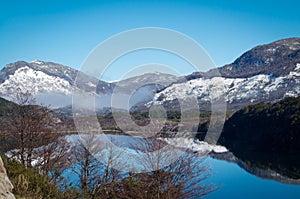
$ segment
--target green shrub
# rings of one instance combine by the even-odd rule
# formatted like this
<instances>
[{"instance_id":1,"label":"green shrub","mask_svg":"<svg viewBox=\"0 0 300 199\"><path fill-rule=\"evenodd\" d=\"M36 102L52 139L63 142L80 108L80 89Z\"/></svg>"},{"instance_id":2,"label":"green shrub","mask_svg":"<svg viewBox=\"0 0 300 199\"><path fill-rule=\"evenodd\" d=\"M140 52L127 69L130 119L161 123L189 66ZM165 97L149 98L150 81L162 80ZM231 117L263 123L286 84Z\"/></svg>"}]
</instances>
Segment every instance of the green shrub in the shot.
<instances>
[{"instance_id":1,"label":"green shrub","mask_svg":"<svg viewBox=\"0 0 300 199\"><path fill-rule=\"evenodd\" d=\"M1 155L2 159L3 159L4 165L7 171L7 174L12 183L14 187L13 192L17 198L23 197L21 198L60 198L64 193L49 180L48 176L41 175L32 169L27 168L19 162L15 160L10 160Z\"/></svg>"}]
</instances>

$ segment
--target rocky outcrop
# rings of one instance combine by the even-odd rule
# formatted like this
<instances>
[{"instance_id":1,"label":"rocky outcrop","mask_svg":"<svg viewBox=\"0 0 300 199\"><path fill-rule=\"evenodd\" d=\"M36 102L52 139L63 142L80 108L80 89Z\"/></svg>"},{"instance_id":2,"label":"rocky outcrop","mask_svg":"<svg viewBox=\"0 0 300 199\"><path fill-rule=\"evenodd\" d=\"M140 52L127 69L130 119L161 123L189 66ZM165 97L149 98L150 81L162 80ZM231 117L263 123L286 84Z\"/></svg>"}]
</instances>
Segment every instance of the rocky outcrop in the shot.
<instances>
[{"instance_id":1,"label":"rocky outcrop","mask_svg":"<svg viewBox=\"0 0 300 199\"><path fill-rule=\"evenodd\" d=\"M13 188L13 186L8 177L2 160L0 156L0 199L15 199L15 196L11 193Z\"/></svg>"}]
</instances>

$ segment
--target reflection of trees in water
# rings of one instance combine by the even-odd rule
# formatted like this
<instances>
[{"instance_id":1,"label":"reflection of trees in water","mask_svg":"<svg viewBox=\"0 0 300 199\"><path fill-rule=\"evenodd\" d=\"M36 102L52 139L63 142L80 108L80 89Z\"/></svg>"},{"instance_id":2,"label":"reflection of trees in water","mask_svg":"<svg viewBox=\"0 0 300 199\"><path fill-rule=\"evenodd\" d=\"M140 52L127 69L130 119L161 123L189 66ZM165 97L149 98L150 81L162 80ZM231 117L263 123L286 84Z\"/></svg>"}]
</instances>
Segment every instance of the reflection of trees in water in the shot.
<instances>
[{"instance_id":1,"label":"reflection of trees in water","mask_svg":"<svg viewBox=\"0 0 300 199\"><path fill-rule=\"evenodd\" d=\"M283 183L288 184L295 184L299 185L300 184L300 180L295 177L294 178L292 177L286 176L279 171L278 170L274 170L268 165L277 164L269 162L268 164L263 164L259 162L253 160L247 159L240 159L237 157L231 152L227 152L225 153L212 153L211 156L216 159L223 160L235 163L243 169L252 174L258 177L266 179L273 180ZM277 166L280 167L280 165ZM268 159L270 158L269 156Z\"/></svg>"},{"instance_id":2,"label":"reflection of trees in water","mask_svg":"<svg viewBox=\"0 0 300 199\"><path fill-rule=\"evenodd\" d=\"M164 152L158 153L154 156L145 154L139 163L145 172L137 173L134 171L127 173L113 168L118 168L128 170L127 166L121 158L122 154L116 152L115 148L111 147L102 147L99 143L95 135L85 136L83 145L75 146L74 153L77 162L73 170L74 174L78 176L80 180L79 184L83 195L87 197L114 198L198 198L207 194L214 190L214 186L210 185L204 185L203 180L207 179L209 175L207 168L203 163L203 159L192 154L186 153L171 164L161 169L161 164L166 161L169 162L170 152L167 156ZM162 147L163 142L153 139L145 139L141 145L135 143L134 150L139 151L154 151ZM127 162L130 163L130 158ZM97 158L92 155L93 153Z\"/></svg>"}]
</instances>

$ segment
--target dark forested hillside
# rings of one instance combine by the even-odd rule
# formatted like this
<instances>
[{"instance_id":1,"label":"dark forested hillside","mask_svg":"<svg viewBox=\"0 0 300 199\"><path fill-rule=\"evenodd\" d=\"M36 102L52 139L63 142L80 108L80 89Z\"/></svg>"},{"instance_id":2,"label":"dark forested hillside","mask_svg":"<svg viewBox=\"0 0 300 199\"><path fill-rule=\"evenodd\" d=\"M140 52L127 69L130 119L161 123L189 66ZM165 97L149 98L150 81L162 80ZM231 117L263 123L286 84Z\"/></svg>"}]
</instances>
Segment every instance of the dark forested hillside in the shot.
<instances>
[{"instance_id":1,"label":"dark forested hillside","mask_svg":"<svg viewBox=\"0 0 300 199\"><path fill-rule=\"evenodd\" d=\"M237 156L242 159L251 161L261 165L267 165L271 167L276 161L277 168L272 168L281 170L278 172L290 171L289 175L293 177L300 175L300 159L299 155L300 149L300 97L297 98L287 98L279 102L271 104L271 103L266 104L262 103L246 107L237 112L230 118L226 122L219 143L224 145Z\"/></svg>"},{"instance_id":2,"label":"dark forested hillside","mask_svg":"<svg viewBox=\"0 0 300 199\"><path fill-rule=\"evenodd\" d=\"M13 108L17 106L16 104L5 99L0 97L0 117L4 115L5 111L7 111L7 109Z\"/></svg>"}]
</instances>

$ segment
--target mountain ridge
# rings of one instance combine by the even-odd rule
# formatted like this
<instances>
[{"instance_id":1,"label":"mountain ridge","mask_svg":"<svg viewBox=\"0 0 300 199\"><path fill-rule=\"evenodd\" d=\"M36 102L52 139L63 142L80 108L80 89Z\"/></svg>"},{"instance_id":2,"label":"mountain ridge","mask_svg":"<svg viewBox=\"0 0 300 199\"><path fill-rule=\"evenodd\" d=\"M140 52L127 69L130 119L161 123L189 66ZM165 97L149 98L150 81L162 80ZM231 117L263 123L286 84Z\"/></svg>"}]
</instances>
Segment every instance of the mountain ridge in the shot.
<instances>
[{"instance_id":1,"label":"mountain ridge","mask_svg":"<svg viewBox=\"0 0 300 199\"><path fill-rule=\"evenodd\" d=\"M221 76L227 78L245 78L261 74L271 75L272 74L276 76L288 74L296 63L300 63L300 38L296 37L288 38L282 39L269 43L256 46L245 52L237 58L231 63L210 70L206 72L202 71L193 73L186 76L186 80L190 80L203 77L209 78L217 76ZM250 69L252 70L245 71L241 70L244 68ZM281 62L281 64L277 65L273 62ZM280 56L280 60L277 59L276 56ZM284 70L280 69L281 66Z\"/></svg>"},{"instance_id":2,"label":"mountain ridge","mask_svg":"<svg viewBox=\"0 0 300 199\"><path fill-rule=\"evenodd\" d=\"M72 68L51 62L45 62L37 60L30 62L20 61L8 64L0 72L0 96L5 97L12 96L19 90L25 90L31 88L33 94L42 93L62 93L62 95L71 95L73 91L81 89L86 92L92 92L105 95L107 99L101 101L110 102L109 97L115 88L118 88L121 93L128 95L132 95L131 101L133 106L140 103L147 103L151 102L154 95L154 102L158 102L158 99L168 101L168 98L179 97L175 87L185 84L189 84L187 93L180 93L185 95L188 93L195 95L199 98L203 98L209 101L205 93L207 85L220 74L229 85L225 85L233 97L227 102L240 104L236 108L246 105L250 102L256 102L268 100L278 100L286 96L297 96L300 92L297 88L300 84L299 82L300 66L300 38L289 38L280 40L267 44L257 46L244 53L232 63L206 72L197 72L186 76L178 77L169 76L165 74L146 74L112 83L101 81L96 85L95 78L88 78L79 85L75 85L75 79L79 71ZM162 82L162 85L145 85L149 82L154 82L153 78ZM248 92L249 96L240 100L240 98L235 98L236 95L241 95ZM132 87L138 87L133 94L131 92ZM151 95L145 95L148 91ZM258 99L253 99L254 95ZM143 86L143 89L138 88Z\"/></svg>"},{"instance_id":3,"label":"mountain ridge","mask_svg":"<svg viewBox=\"0 0 300 199\"><path fill-rule=\"evenodd\" d=\"M106 94L111 92L113 84L107 83L88 76L81 72L75 69L59 64L51 62L37 61L39 60L30 62L20 61L8 64L0 71L0 95L6 99L16 101L13 99L17 98L16 93L29 93L35 97L40 94L53 95L44 97L49 99L58 96L67 101L70 105L71 101L71 97L70 97L73 92L83 90L87 92L94 93L99 93ZM85 79L79 84L75 82L78 73L82 73L79 75Z\"/></svg>"},{"instance_id":4,"label":"mountain ridge","mask_svg":"<svg viewBox=\"0 0 300 199\"><path fill-rule=\"evenodd\" d=\"M193 73L186 76L186 81L175 82L170 86L162 90L156 94L152 103L164 105L167 109L172 109L176 108L176 99L182 99L187 103L193 97L197 96L199 104L207 104L206 109L210 108L209 104L213 98L211 90L217 87L218 82L224 87L223 91L226 96L226 101L230 110L237 110L247 105L263 101L277 101L286 97L292 96L297 97L300 93L300 38L284 39L267 44L257 46L244 53L232 63L206 72Z\"/></svg>"}]
</instances>

